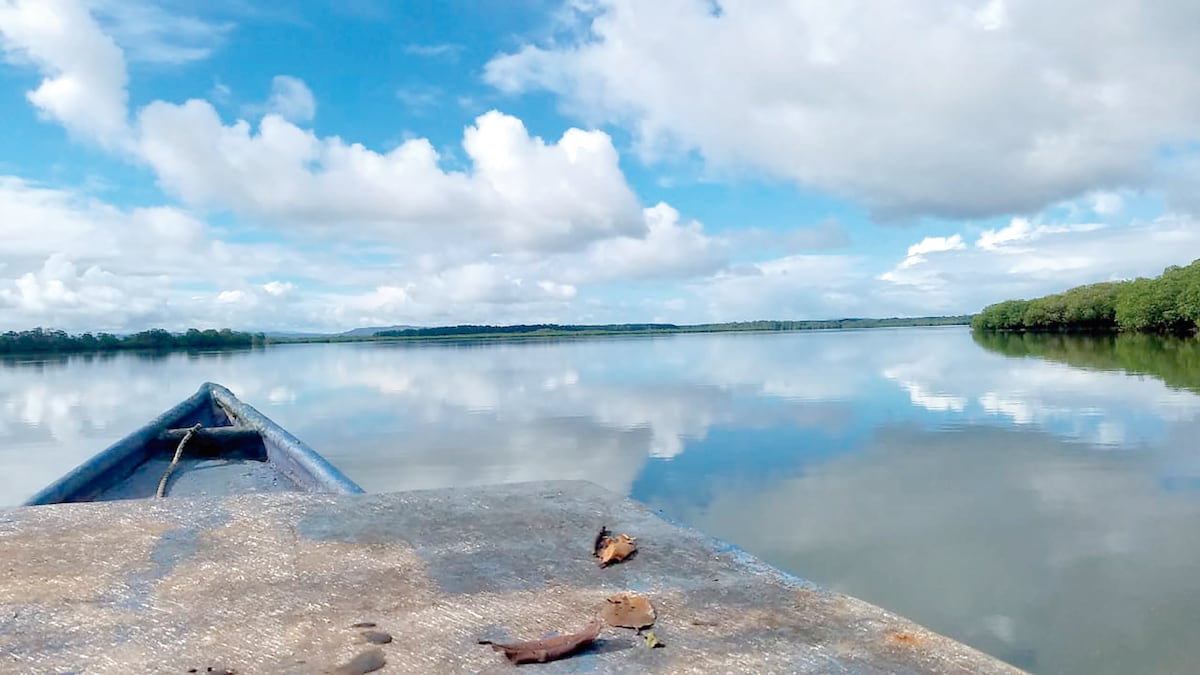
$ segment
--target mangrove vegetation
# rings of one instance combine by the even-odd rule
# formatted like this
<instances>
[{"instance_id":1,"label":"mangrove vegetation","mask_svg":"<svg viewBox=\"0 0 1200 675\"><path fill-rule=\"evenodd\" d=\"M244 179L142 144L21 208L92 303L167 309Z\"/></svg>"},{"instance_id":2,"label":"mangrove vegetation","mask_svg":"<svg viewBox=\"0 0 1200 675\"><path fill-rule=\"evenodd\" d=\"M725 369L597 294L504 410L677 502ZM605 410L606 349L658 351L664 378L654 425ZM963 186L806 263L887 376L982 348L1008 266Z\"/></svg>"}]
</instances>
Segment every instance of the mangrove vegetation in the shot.
<instances>
[{"instance_id":1,"label":"mangrove vegetation","mask_svg":"<svg viewBox=\"0 0 1200 675\"><path fill-rule=\"evenodd\" d=\"M1028 300L1011 300L991 305L976 315L971 324L974 329L988 331L1087 332L1104 332L1127 331L1184 334L1196 333L1200 316L1200 259L1187 266L1170 266L1159 277L1099 283L1077 287L1064 292Z\"/></svg>"},{"instance_id":2,"label":"mangrove vegetation","mask_svg":"<svg viewBox=\"0 0 1200 675\"><path fill-rule=\"evenodd\" d=\"M48 330L37 328L32 330L0 333L0 355L23 354L83 353L122 350L157 350L247 347L265 344L267 340L263 334L238 332L227 329L217 330L205 330L191 329L183 333L174 333L161 329L153 329L123 336L106 333L72 335L60 330Z\"/></svg>"}]
</instances>

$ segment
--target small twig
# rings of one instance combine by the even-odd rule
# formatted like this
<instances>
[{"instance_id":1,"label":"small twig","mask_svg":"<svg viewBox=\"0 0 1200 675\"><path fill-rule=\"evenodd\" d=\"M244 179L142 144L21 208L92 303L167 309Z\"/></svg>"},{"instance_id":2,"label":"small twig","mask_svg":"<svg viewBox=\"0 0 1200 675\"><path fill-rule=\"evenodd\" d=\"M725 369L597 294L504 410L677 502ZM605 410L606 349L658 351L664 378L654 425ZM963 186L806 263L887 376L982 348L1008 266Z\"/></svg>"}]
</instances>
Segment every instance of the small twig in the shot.
<instances>
[{"instance_id":1,"label":"small twig","mask_svg":"<svg viewBox=\"0 0 1200 675\"><path fill-rule=\"evenodd\" d=\"M606 526L602 526L594 541L594 549L593 553L594 557L599 557L602 550L608 543L609 536L611 533Z\"/></svg>"}]
</instances>

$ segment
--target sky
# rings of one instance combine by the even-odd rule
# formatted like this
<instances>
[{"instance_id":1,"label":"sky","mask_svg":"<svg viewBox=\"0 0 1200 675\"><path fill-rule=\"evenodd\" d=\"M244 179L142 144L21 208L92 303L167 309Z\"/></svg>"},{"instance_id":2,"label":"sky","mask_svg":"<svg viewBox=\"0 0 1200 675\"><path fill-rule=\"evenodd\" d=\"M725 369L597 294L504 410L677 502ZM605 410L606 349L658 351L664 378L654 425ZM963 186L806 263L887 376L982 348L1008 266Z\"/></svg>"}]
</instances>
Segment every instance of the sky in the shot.
<instances>
[{"instance_id":1,"label":"sky","mask_svg":"<svg viewBox=\"0 0 1200 675\"><path fill-rule=\"evenodd\" d=\"M1040 295L1083 283L1154 275L1200 256L1200 4L1190 1L888 0L450 0L400 3L381 0L0 0L0 330L52 327L73 331L229 327L247 330L338 331L361 326L520 323L694 322L966 314L1003 299Z\"/></svg>"}]
</instances>

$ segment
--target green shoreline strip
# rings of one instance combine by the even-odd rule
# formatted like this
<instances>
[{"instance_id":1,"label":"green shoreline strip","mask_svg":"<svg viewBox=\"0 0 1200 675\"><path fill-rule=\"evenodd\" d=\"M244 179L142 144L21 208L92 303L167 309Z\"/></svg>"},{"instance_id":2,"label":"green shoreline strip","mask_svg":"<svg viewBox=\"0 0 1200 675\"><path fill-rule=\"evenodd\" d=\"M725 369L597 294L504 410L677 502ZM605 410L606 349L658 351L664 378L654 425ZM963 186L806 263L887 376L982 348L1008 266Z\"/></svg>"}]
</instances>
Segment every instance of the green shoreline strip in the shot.
<instances>
[{"instance_id":1,"label":"green shoreline strip","mask_svg":"<svg viewBox=\"0 0 1200 675\"><path fill-rule=\"evenodd\" d=\"M260 333L191 329L178 335L158 328L126 336L116 336L108 333L72 335L62 331L38 329L0 334L0 356L11 355L89 353L125 350L173 350L258 347L279 344L361 342L397 342L471 340L514 340L611 337L733 332L775 332L903 327L965 325L970 323L972 315L876 319L858 318L812 321L759 321L686 325L664 324L625 324L579 325L542 324L505 326L467 325L380 331L370 336L335 335L296 337L270 337Z\"/></svg>"}]
</instances>

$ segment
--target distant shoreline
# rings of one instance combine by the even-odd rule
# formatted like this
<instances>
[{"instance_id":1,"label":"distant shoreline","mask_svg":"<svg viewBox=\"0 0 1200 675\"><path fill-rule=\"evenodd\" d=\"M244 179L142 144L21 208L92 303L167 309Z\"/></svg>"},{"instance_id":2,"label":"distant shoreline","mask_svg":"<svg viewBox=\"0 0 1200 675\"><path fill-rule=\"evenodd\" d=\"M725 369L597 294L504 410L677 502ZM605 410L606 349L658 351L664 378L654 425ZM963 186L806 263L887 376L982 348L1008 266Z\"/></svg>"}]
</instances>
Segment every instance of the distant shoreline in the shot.
<instances>
[{"instance_id":1,"label":"distant shoreline","mask_svg":"<svg viewBox=\"0 0 1200 675\"><path fill-rule=\"evenodd\" d=\"M919 327L969 325L973 315L932 317L872 319L855 318L834 320L735 322L691 325L649 324L560 325L554 324L498 326L466 325L381 331L371 336L354 336L336 335L270 339L274 343L391 342L474 340L497 340L617 337L703 333L750 333L902 327Z\"/></svg>"},{"instance_id":2,"label":"distant shoreline","mask_svg":"<svg viewBox=\"0 0 1200 675\"><path fill-rule=\"evenodd\" d=\"M0 357L109 353L121 351L184 351L202 349L243 348L262 348L277 344L381 342L513 341L520 340L643 336L706 333L750 333L969 325L973 315L872 319L859 318L804 321L763 321L684 325L666 324L614 324L592 325L544 324L499 326L469 325L383 330L373 335L350 335L340 334L285 337L273 337L260 332L244 333L224 329L220 331L190 331L174 334L159 328L122 337L88 333L71 335L61 331L38 329L28 331L0 333Z\"/></svg>"}]
</instances>

